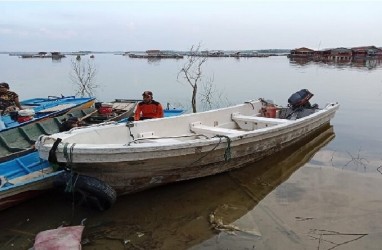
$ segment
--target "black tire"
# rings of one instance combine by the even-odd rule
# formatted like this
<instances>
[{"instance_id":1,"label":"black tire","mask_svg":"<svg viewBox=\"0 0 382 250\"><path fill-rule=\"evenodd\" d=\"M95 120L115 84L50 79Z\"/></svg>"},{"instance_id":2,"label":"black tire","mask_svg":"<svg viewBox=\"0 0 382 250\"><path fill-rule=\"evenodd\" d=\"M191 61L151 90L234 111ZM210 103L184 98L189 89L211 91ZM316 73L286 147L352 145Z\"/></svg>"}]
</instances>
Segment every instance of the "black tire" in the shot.
<instances>
[{"instance_id":1,"label":"black tire","mask_svg":"<svg viewBox=\"0 0 382 250\"><path fill-rule=\"evenodd\" d=\"M113 206L116 201L117 195L115 190L111 186L104 182L96 178L77 174L68 172L64 172L64 173L58 176L57 177L54 182L55 187L61 190L66 192L67 196L72 198L79 205L93 208L102 211L106 210Z\"/></svg>"}]
</instances>

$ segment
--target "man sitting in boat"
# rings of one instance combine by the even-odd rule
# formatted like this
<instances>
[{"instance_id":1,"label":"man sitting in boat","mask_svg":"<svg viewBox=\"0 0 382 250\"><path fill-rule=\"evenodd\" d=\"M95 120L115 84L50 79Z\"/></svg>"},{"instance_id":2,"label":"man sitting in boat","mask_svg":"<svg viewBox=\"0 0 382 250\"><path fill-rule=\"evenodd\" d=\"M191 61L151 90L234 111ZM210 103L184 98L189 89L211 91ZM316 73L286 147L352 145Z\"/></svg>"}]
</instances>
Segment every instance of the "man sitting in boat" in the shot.
<instances>
[{"instance_id":1,"label":"man sitting in boat","mask_svg":"<svg viewBox=\"0 0 382 250\"><path fill-rule=\"evenodd\" d=\"M18 94L12 91L9 91L9 87L8 83L4 82L3 82L1 83L0 84L0 106L1 114L8 113L12 111L16 111L17 109L22 110L21 103L20 105Z\"/></svg>"},{"instance_id":2,"label":"man sitting in boat","mask_svg":"<svg viewBox=\"0 0 382 250\"><path fill-rule=\"evenodd\" d=\"M158 102L154 100L153 99L153 93L150 91L146 91L142 93L143 99L143 101L138 104L134 115L134 120L136 121L155 118L162 118L164 115L164 113L162 105Z\"/></svg>"}]
</instances>

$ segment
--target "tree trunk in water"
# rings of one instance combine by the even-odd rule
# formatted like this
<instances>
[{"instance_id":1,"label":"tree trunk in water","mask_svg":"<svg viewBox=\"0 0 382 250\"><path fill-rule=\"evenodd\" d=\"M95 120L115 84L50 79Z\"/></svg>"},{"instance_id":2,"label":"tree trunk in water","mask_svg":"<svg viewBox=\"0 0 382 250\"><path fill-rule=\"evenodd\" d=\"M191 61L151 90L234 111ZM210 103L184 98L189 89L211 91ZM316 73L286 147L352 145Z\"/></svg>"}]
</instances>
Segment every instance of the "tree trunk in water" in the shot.
<instances>
[{"instance_id":1,"label":"tree trunk in water","mask_svg":"<svg viewBox=\"0 0 382 250\"><path fill-rule=\"evenodd\" d=\"M192 100L192 105L193 113L196 113L197 112L196 105L196 100L197 90L197 86L196 83L193 87Z\"/></svg>"}]
</instances>

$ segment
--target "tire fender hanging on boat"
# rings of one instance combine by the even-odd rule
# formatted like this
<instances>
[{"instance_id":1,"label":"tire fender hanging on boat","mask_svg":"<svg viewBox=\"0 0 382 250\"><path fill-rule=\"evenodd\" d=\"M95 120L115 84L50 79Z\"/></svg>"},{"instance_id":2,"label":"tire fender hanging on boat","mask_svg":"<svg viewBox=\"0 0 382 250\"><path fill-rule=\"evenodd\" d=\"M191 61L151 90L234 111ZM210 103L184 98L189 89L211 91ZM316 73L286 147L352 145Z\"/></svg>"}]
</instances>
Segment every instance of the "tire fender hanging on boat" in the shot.
<instances>
[{"instance_id":1,"label":"tire fender hanging on boat","mask_svg":"<svg viewBox=\"0 0 382 250\"><path fill-rule=\"evenodd\" d=\"M115 190L111 186L104 182L96 178L75 173L71 172L63 172L61 175L57 176L54 182L54 186L62 191L69 193L71 197L81 205L89 207L102 211L109 209L116 202L117 194Z\"/></svg>"}]
</instances>

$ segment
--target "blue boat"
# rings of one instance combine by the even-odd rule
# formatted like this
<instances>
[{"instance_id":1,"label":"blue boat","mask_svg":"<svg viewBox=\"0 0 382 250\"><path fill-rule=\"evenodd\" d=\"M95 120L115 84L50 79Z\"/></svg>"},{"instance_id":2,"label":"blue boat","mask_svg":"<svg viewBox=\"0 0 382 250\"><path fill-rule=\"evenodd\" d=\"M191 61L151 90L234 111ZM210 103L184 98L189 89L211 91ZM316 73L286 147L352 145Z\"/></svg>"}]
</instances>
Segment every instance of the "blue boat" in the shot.
<instances>
[{"instance_id":1,"label":"blue boat","mask_svg":"<svg viewBox=\"0 0 382 250\"><path fill-rule=\"evenodd\" d=\"M164 116L167 117L177 116L183 114L185 111L182 109L165 109L164 112Z\"/></svg>"},{"instance_id":2,"label":"blue boat","mask_svg":"<svg viewBox=\"0 0 382 250\"><path fill-rule=\"evenodd\" d=\"M36 151L12 160L0 163L0 210L2 210L15 205L25 200L30 199L38 195L42 192L52 187L53 183L54 177L62 173L60 171L56 171L50 166L49 162L39 159L38 152Z\"/></svg>"},{"instance_id":3,"label":"blue boat","mask_svg":"<svg viewBox=\"0 0 382 250\"><path fill-rule=\"evenodd\" d=\"M20 104L26 109L16 112L12 112L8 114L1 116L0 132L13 128L23 126L49 117L53 117L61 115L67 112L72 109L77 108L84 108L92 106L94 104L95 98L91 97L86 97L80 98L73 96L61 97L35 98L21 101Z\"/></svg>"},{"instance_id":4,"label":"blue boat","mask_svg":"<svg viewBox=\"0 0 382 250\"><path fill-rule=\"evenodd\" d=\"M0 129L0 163L23 155L28 150L33 150L34 143L38 136L42 134L50 134L47 128L52 118L57 117L71 111L88 108L94 105L95 98L91 97L78 98L73 96L68 97L46 98L38 98L26 100L21 102L22 107L29 107L29 109L24 109L14 113L1 116L1 121L2 129ZM23 116L26 114L31 116ZM23 112L22 116L19 115Z\"/></svg>"},{"instance_id":5,"label":"blue boat","mask_svg":"<svg viewBox=\"0 0 382 250\"><path fill-rule=\"evenodd\" d=\"M48 161L40 159L37 153L32 146L27 150L23 150L18 153L14 153L5 157L1 158L1 153L5 150L1 146L1 142L2 132L0 132L0 211L32 198L45 191L53 188L54 181L57 176L64 173L66 171L54 169ZM36 129L45 128L46 132L56 133L58 120L63 116L54 118L46 119L33 125L26 125L29 127L23 135L33 134L35 138L43 133L41 130L37 131ZM175 116L182 114L185 110L177 109L165 109L164 112L165 117ZM92 108L87 109L76 110L76 112L68 113L68 117L74 114L79 115L81 111L83 116L86 112L84 111ZM38 102L38 99L30 100L29 103ZM127 119L126 117L118 122L121 122ZM21 139L19 138L17 143L20 143ZM24 144L28 146L30 144L26 143ZM121 100L120 102L127 101L125 100Z\"/></svg>"}]
</instances>

